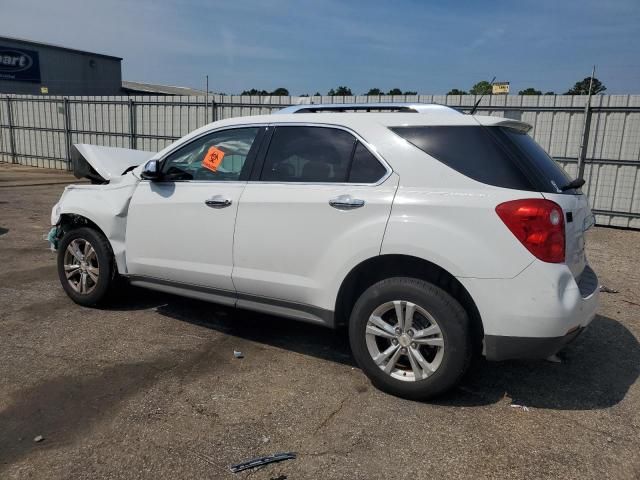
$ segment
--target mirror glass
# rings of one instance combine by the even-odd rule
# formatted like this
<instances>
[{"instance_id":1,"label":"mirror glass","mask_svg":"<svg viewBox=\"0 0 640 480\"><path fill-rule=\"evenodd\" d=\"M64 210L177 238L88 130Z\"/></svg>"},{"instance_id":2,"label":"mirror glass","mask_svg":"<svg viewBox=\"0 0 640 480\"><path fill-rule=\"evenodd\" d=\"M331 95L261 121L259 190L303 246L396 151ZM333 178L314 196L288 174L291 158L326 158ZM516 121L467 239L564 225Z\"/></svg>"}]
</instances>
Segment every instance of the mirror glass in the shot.
<instances>
[{"instance_id":1,"label":"mirror glass","mask_svg":"<svg viewBox=\"0 0 640 480\"><path fill-rule=\"evenodd\" d=\"M150 160L145 166L142 173L142 177L146 179L157 179L159 176L159 166L157 160Z\"/></svg>"}]
</instances>

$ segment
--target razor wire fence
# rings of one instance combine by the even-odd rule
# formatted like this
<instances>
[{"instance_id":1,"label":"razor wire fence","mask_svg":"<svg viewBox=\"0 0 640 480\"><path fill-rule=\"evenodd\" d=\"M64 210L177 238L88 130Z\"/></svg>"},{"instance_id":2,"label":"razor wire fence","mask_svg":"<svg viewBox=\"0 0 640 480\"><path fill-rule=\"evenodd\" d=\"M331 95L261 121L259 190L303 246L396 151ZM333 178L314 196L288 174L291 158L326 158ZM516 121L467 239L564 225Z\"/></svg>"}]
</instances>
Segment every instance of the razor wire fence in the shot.
<instances>
[{"instance_id":1,"label":"razor wire fence","mask_svg":"<svg viewBox=\"0 0 640 480\"><path fill-rule=\"evenodd\" d=\"M195 129L213 121L240 116L267 114L290 105L328 103L414 102L443 104L468 111L478 99L474 95L454 96L423 95L367 96L281 97L269 96L227 96L217 95L190 97L168 96L62 97L7 95L0 99L0 162L66 170L70 168L70 148L72 144L82 143L157 151ZM586 183L583 189L588 196L598 224L640 229L640 95L598 95L592 97L589 108L585 108L587 96L546 96L489 95L483 98L477 113L504 117L532 124L531 134L571 176L576 176L581 144L586 143L584 176ZM585 118L589 126L583 139Z\"/></svg>"}]
</instances>

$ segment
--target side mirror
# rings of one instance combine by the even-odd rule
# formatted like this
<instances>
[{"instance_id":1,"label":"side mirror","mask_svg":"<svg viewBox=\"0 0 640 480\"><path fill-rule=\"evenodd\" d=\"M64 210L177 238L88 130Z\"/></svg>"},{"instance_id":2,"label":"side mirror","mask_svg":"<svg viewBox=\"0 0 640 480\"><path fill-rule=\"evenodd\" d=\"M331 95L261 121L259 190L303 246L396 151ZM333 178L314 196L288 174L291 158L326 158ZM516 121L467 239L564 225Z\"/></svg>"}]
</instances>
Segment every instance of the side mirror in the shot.
<instances>
[{"instance_id":1,"label":"side mirror","mask_svg":"<svg viewBox=\"0 0 640 480\"><path fill-rule=\"evenodd\" d=\"M157 160L149 160L145 166L141 174L142 178L147 180L154 181L159 180L161 176L160 166Z\"/></svg>"}]
</instances>

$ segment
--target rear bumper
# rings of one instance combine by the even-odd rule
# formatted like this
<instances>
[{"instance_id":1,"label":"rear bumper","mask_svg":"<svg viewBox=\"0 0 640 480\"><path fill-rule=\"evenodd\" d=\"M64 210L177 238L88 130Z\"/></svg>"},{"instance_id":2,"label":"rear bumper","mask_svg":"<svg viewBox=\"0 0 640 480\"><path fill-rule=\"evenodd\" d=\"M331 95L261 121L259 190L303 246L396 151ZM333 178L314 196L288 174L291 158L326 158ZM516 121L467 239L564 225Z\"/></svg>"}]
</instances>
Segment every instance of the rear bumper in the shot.
<instances>
[{"instance_id":1,"label":"rear bumper","mask_svg":"<svg viewBox=\"0 0 640 480\"><path fill-rule=\"evenodd\" d=\"M485 355L488 360L497 361L512 359L542 359L547 358L557 353L566 345L570 343L574 340L583 332L586 327L577 327L565 336L548 338L540 337L515 337L487 335L484 340L485 346Z\"/></svg>"},{"instance_id":2,"label":"rear bumper","mask_svg":"<svg viewBox=\"0 0 640 480\"><path fill-rule=\"evenodd\" d=\"M542 359L554 354L577 336L594 319L599 303L598 278L588 265L577 281L566 265L535 261L517 276L511 279L479 279L459 278L474 300L482 319L485 337L485 355L490 360L519 359Z\"/></svg>"}]
</instances>

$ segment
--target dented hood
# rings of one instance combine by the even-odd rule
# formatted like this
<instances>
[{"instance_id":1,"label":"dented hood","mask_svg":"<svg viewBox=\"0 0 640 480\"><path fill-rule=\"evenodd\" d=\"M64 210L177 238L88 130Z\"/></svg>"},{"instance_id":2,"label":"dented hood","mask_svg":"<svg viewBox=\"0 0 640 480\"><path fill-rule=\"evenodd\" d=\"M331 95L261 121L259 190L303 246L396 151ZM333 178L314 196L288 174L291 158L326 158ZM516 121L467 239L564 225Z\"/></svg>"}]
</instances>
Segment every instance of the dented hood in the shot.
<instances>
[{"instance_id":1,"label":"dented hood","mask_svg":"<svg viewBox=\"0 0 640 480\"><path fill-rule=\"evenodd\" d=\"M131 149L112 147L99 146L86 144L76 144L72 146L71 157L74 175L78 178L86 177L95 182L109 182L112 178L120 176L132 168L142 164L154 156L157 152L151 152Z\"/></svg>"}]
</instances>

